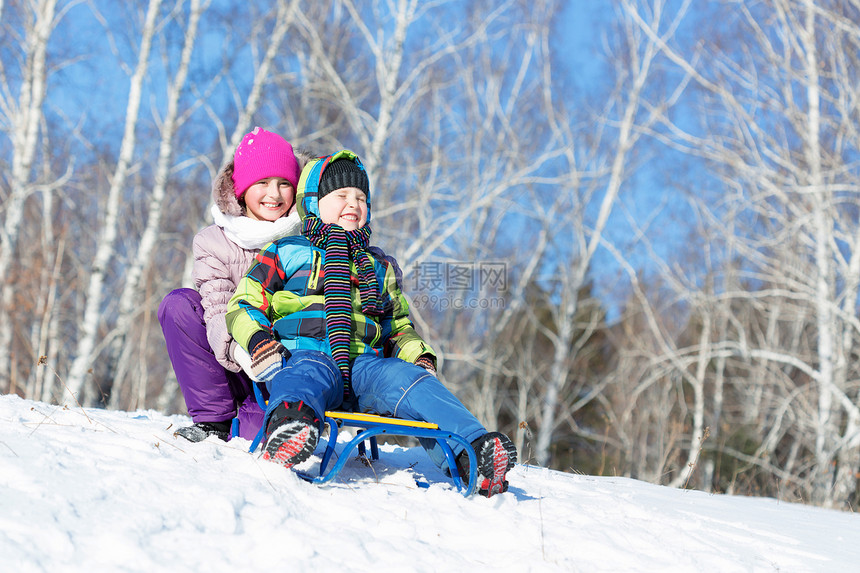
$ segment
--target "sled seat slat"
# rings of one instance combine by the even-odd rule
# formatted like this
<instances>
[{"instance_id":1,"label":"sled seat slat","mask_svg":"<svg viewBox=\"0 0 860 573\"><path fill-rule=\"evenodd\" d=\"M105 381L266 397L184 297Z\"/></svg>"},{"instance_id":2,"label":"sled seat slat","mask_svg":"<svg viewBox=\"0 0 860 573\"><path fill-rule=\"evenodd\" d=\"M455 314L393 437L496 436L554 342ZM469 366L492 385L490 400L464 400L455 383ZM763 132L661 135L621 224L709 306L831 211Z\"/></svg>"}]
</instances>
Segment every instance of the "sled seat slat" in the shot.
<instances>
[{"instance_id":1,"label":"sled seat slat","mask_svg":"<svg viewBox=\"0 0 860 573\"><path fill-rule=\"evenodd\" d=\"M394 425L430 429L439 429L438 424L427 422L410 420L373 414L337 411L326 411L325 416L337 420L349 421L385 423Z\"/></svg>"}]
</instances>

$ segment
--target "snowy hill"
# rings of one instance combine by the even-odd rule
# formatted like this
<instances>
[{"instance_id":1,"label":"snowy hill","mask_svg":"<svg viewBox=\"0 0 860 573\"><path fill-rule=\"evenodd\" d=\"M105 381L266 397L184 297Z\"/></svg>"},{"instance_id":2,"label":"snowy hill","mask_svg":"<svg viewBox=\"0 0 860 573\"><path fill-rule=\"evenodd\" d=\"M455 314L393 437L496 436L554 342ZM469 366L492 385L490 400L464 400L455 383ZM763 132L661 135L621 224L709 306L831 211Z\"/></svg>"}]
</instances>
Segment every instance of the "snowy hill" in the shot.
<instances>
[{"instance_id":1,"label":"snowy hill","mask_svg":"<svg viewBox=\"0 0 860 573\"><path fill-rule=\"evenodd\" d=\"M670 489L624 478L580 476L520 465L510 474L511 491L493 498L463 497L430 465L422 449L386 446L372 469L352 460L333 485L317 486L303 482L291 472L248 453L244 439L225 443L212 439L196 445L173 437L172 432L190 419L151 411L123 412L59 407L6 395L0 397L0 559L1 571L163 571L178 572L265 571L280 565L288 570L357 571L860 571L860 515L764 499L733 497ZM414 476L422 476L434 484L427 490L415 487Z\"/></svg>"}]
</instances>

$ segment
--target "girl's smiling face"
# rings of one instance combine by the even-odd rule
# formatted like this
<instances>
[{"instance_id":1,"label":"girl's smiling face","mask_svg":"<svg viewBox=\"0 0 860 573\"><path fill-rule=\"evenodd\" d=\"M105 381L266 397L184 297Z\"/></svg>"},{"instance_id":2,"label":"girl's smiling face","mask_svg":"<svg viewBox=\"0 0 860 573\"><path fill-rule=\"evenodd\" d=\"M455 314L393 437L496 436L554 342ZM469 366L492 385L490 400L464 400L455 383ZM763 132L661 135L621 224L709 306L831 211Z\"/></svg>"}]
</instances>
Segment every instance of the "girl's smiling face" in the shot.
<instances>
[{"instance_id":1,"label":"girl's smiling face","mask_svg":"<svg viewBox=\"0 0 860 573\"><path fill-rule=\"evenodd\" d=\"M291 183L285 179L278 177L270 177L259 181L251 185L242 196L246 207L246 215L255 220L272 222L288 213L295 200L295 191Z\"/></svg>"},{"instance_id":2,"label":"girl's smiling face","mask_svg":"<svg viewBox=\"0 0 860 573\"><path fill-rule=\"evenodd\" d=\"M347 231L353 231L359 229L365 225L367 218L367 196L363 191L355 187L345 187L330 192L318 201L321 221L327 224L337 224Z\"/></svg>"}]
</instances>

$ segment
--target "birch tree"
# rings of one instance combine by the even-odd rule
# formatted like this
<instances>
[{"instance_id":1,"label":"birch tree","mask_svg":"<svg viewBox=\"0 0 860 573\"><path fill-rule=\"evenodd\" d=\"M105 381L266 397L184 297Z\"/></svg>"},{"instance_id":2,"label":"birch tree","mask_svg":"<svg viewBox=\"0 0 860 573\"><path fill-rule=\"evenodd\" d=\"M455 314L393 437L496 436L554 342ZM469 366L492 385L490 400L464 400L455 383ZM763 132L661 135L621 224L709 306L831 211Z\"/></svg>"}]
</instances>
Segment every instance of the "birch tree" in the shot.
<instances>
[{"instance_id":1,"label":"birch tree","mask_svg":"<svg viewBox=\"0 0 860 573\"><path fill-rule=\"evenodd\" d=\"M267 99L264 90L273 84L275 73L275 62L283 53L283 41L292 30L296 19L301 13L299 0L278 0L275 11L270 21L260 27L261 33L259 37L262 45L256 47L255 51L262 49L263 55L259 62L255 62L255 70L247 98L238 104L238 119L229 137L225 137L226 130L222 122L213 116L219 131L223 159L227 159L232 151L239 143L246 132L250 131L252 119ZM271 33L265 31L270 27Z\"/></svg>"},{"instance_id":2,"label":"birch tree","mask_svg":"<svg viewBox=\"0 0 860 573\"><path fill-rule=\"evenodd\" d=\"M56 188L60 188L71 180L72 172L71 165L64 175L42 191L41 221L42 221L40 248L43 255L39 276L36 306L33 316L31 347L35 352L29 361L31 367L27 382L25 395L50 402L55 386L55 374L48 368L32 368L32 364L57 365L61 347L59 319L62 296L62 269L65 258L68 231L66 225L56 230L53 223L59 209L58 202L55 197ZM50 171L50 162L43 161L41 167L43 181L51 181L53 177ZM50 140L46 135L42 140L42 156L50 157Z\"/></svg>"},{"instance_id":3,"label":"birch tree","mask_svg":"<svg viewBox=\"0 0 860 573\"><path fill-rule=\"evenodd\" d=\"M110 181L105 213L86 291L84 311L75 356L67 376L67 391L62 402L72 404L76 401L81 401L81 395L87 381L87 374L98 354L97 343L99 327L103 321L101 311L104 294L103 290L106 276L110 269L110 262L114 255L119 223L119 206L129 170L133 160L136 146L136 134L142 90L148 68L152 43L156 33L161 0L149 0L142 31L137 63L131 76L122 143L116 165ZM89 405L96 402L95 391L88 391L84 399Z\"/></svg>"},{"instance_id":4,"label":"birch tree","mask_svg":"<svg viewBox=\"0 0 860 573\"><path fill-rule=\"evenodd\" d=\"M552 125L556 138L565 142L565 174L559 182L562 189L556 204L548 212L556 249L564 255L553 258L559 263L552 267L552 295L557 302L551 328L543 330L552 343L553 353L547 379L542 386L541 407L535 447L538 464L549 463L552 437L559 423L559 410L565 401L564 392L568 392L576 353L594 332L596 315L583 324L577 325L577 317L583 303L579 297L587 283L598 248L606 241L604 234L625 182L631 171L631 154L643 131L648 129L661 117L649 110L656 108L670 109L683 91L686 79L678 80L676 89L657 95L659 102L649 100L653 95L648 86L656 81L652 68L660 52L660 45L654 38L640 32L632 19L624 19L624 52L619 55L619 69L613 94L598 119L604 126L612 125L615 130L598 132L606 139L599 144L607 149L595 159L588 159L592 150L578 141L568 122L561 116ZM649 14L649 25L659 30L663 38L672 37L685 14L686 6L675 14L664 14L664 2L654 2ZM581 396L574 408L581 407L583 396L593 398L600 390L596 388L589 392L573 392ZM629 9L632 2L623 2L621 7ZM595 210L597 216L592 220L588 219Z\"/></svg>"},{"instance_id":5,"label":"birch tree","mask_svg":"<svg viewBox=\"0 0 860 573\"><path fill-rule=\"evenodd\" d=\"M12 368L10 357L14 321L10 319L15 285L9 276L18 253L17 245L25 202L36 188L32 170L39 142L39 129L43 116L43 105L46 94L48 49L49 40L57 24L57 0L41 0L24 3L20 17L25 24L21 33L20 56L21 68L18 72L20 83L17 87L0 61L0 123L12 142L12 159L2 211L5 215L0 233L0 277L4 277L0 304L0 388L10 391ZM6 38L15 37L11 34L3 33ZM0 5L0 17L4 8Z\"/></svg>"},{"instance_id":6,"label":"birch tree","mask_svg":"<svg viewBox=\"0 0 860 573\"><path fill-rule=\"evenodd\" d=\"M110 406L114 408L118 407L123 390L123 384L129 369L132 347L127 338L131 327L145 306L152 306L141 295L141 279L145 270L152 265L164 210L166 191L174 157L175 135L180 123L180 97L185 89L191 58L197 39L197 30L202 13L208 8L209 2L202 3L198 0L190 0L189 16L184 35L184 41L175 76L167 85L167 108L161 127L161 136L153 186L149 201L146 224L137 249L125 274L125 283L120 295L117 325L113 334L114 340L111 354L108 358L115 366L109 370L113 377ZM143 405L147 380L138 381L139 406Z\"/></svg>"},{"instance_id":7,"label":"birch tree","mask_svg":"<svg viewBox=\"0 0 860 573\"><path fill-rule=\"evenodd\" d=\"M769 314L783 316L763 337L744 337L734 340L738 354L755 363L770 365L763 379L749 380L754 386L778 389L777 402L758 400L762 407L782 412L768 431L758 454L745 460L799 484L806 497L828 507L843 506L856 489L860 439L856 384L852 364L856 361L857 241L857 181L850 167L858 142L856 130L858 16L856 6L801 0L775 0L765 3L734 2L732 17L741 30L734 44L708 46L708 50L693 56L661 39L658 32L639 17L639 25L674 64L693 78L702 95L702 132L695 133L666 118L667 139L674 146L707 161L739 208L733 209L748 226L733 226L743 237L732 241L735 256L743 256L742 274L747 284L760 286L734 295L738 300L753 300ZM788 333L799 325L813 343L805 353ZM715 57L697 60L709 52ZM807 465L795 462L805 456Z\"/></svg>"}]
</instances>

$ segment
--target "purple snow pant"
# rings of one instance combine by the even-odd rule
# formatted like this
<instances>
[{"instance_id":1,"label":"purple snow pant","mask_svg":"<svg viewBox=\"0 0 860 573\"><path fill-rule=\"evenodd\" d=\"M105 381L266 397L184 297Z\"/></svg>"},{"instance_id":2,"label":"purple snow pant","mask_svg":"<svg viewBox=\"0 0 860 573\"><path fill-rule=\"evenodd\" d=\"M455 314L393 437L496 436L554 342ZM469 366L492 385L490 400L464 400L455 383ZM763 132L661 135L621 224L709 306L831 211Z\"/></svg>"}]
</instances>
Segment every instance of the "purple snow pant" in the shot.
<instances>
[{"instance_id":1,"label":"purple snow pant","mask_svg":"<svg viewBox=\"0 0 860 573\"><path fill-rule=\"evenodd\" d=\"M169 357L185 400L188 412L194 422L215 422L230 421L239 414L239 436L249 440L253 439L263 423L263 413L257 405L251 390L251 381L244 372L234 373L224 368L217 360L207 340L204 312L199 293L195 289L183 288L171 291L162 301L158 310L158 318L162 328Z\"/></svg>"}]
</instances>

